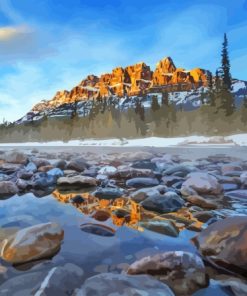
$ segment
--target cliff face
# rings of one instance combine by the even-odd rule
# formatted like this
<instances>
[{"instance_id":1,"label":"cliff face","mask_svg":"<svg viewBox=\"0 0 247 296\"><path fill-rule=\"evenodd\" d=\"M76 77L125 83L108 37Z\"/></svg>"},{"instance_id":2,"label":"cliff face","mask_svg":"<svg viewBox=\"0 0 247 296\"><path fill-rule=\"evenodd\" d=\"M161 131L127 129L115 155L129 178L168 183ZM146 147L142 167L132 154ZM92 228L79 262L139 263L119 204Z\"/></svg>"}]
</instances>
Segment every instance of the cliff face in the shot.
<instances>
[{"instance_id":1,"label":"cliff face","mask_svg":"<svg viewBox=\"0 0 247 296\"><path fill-rule=\"evenodd\" d=\"M95 99L115 95L121 97L126 95L131 96L144 94L153 87L161 87L177 85L186 83L188 84L187 89L193 86L203 85L207 85L207 75L208 71L198 68L187 71L182 68L177 68L171 58L167 57L162 60L158 63L154 72L150 68L150 67L143 62L132 65L125 68L119 67L113 69L111 73L103 74L99 77L92 75L87 76L86 79L82 80L80 84L76 86L70 91L65 90L57 92L53 99L47 101L43 101L34 106L33 111L40 111L57 107L64 104L82 100Z\"/></svg>"}]
</instances>

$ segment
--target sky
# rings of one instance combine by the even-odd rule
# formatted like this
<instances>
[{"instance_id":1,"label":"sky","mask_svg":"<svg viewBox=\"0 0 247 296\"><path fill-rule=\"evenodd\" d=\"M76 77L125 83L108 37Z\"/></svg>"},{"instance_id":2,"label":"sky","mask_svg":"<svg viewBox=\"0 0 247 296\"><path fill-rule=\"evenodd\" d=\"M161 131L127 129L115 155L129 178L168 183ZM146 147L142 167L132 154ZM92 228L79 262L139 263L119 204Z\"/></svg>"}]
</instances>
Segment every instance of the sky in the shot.
<instances>
[{"instance_id":1,"label":"sky","mask_svg":"<svg viewBox=\"0 0 247 296\"><path fill-rule=\"evenodd\" d=\"M232 77L247 80L247 0L158 0L154 1L146 0L41 0L37 1L29 0L0 0L0 123L4 119L10 121L18 119L31 109L34 104L44 99L51 99L58 90L70 89L77 84L89 74L99 75L110 71L117 66L126 66L142 61L154 68L157 62L167 56L171 56L176 66L188 69L198 67L214 71L220 64L220 57L223 35L226 31L229 41L229 49Z\"/></svg>"}]
</instances>

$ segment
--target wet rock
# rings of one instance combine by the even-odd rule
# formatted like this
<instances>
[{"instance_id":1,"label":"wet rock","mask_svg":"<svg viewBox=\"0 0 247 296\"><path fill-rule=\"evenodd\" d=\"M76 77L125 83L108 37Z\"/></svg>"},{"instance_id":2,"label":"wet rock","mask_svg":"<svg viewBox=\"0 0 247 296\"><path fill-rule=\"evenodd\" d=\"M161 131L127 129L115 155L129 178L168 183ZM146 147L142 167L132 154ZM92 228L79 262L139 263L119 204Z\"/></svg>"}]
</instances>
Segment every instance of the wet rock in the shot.
<instances>
[{"instance_id":1,"label":"wet rock","mask_svg":"<svg viewBox=\"0 0 247 296\"><path fill-rule=\"evenodd\" d=\"M82 287L75 292L74 296L91 296L89 295L97 296L116 295L127 296L136 295L169 296L174 296L173 292L172 292L168 286L153 278L149 276L145 275L136 275L132 276L123 274L103 273L87 279L84 283Z\"/></svg>"},{"instance_id":2,"label":"wet rock","mask_svg":"<svg viewBox=\"0 0 247 296\"><path fill-rule=\"evenodd\" d=\"M188 175L189 173L194 172L198 170L196 167L190 165L186 165L181 164L177 165L176 165L169 168L162 172L164 176L169 175L174 175L178 172L180 177L184 177Z\"/></svg>"},{"instance_id":3,"label":"wet rock","mask_svg":"<svg viewBox=\"0 0 247 296\"><path fill-rule=\"evenodd\" d=\"M6 153L5 156L5 161L9 163L20 164L26 164L28 160L27 154L26 156L25 154L21 152L16 152L16 151L14 152Z\"/></svg>"},{"instance_id":4,"label":"wet rock","mask_svg":"<svg viewBox=\"0 0 247 296\"><path fill-rule=\"evenodd\" d=\"M32 184L33 188L40 189L46 189L47 187L54 186L56 182L56 178L53 176L46 173L37 173L33 176L32 180Z\"/></svg>"},{"instance_id":5,"label":"wet rock","mask_svg":"<svg viewBox=\"0 0 247 296\"><path fill-rule=\"evenodd\" d=\"M97 186L97 180L94 178L85 176L77 175L78 176L74 176L68 177L70 176L64 177L60 177L57 181L57 185L62 186L71 186L88 187L92 187Z\"/></svg>"},{"instance_id":6,"label":"wet rock","mask_svg":"<svg viewBox=\"0 0 247 296\"><path fill-rule=\"evenodd\" d=\"M224 183L220 184L222 185L224 191L231 191L236 190L240 187L236 184L230 183Z\"/></svg>"},{"instance_id":7,"label":"wet rock","mask_svg":"<svg viewBox=\"0 0 247 296\"><path fill-rule=\"evenodd\" d=\"M25 170L31 172L35 173L37 171L37 167L35 163L31 162L30 162L25 166Z\"/></svg>"},{"instance_id":8,"label":"wet rock","mask_svg":"<svg viewBox=\"0 0 247 296\"><path fill-rule=\"evenodd\" d=\"M124 168L122 169L116 169L118 170L114 173L110 174L110 177L114 179L128 179L140 177L150 177L150 178L154 177L154 174L152 170L146 169L125 168Z\"/></svg>"},{"instance_id":9,"label":"wet rock","mask_svg":"<svg viewBox=\"0 0 247 296\"><path fill-rule=\"evenodd\" d=\"M18 264L49 257L54 256L59 250L63 239L64 233L60 226L55 223L43 223L45 224L40 224L19 230L16 234L7 238L3 243L1 251L1 255L2 259L6 261L11 263Z\"/></svg>"},{"instance_id":10,"label":"wet rock","mask_svg":"<svg viewBox=\"0 0 247 296\"><path fill-rule=\"evenodd\" d=\"M154 211L162 214L163 213L173 212L176 211L181 208L184 204L184 200L180 197L174 192L167 192L163 195L160 194L151 196L142 201L141 204L146 210Z\"/></svg>"},{"instance_id":11,"label":"wet rock","mask_svg":"<svg viewBox=\"0 0 247 296\"><path fill-rule=\"evenodd\" d=\"M193 214L194 219L195 218L199 221L205 223L209 221L211 219L215 217L215 214L213 212L207 211L200 211Z\"/></svg>"},{"instance_id":12,"label":"wet rock","mask_svg":"<svg viewBox=\"0 0 247 296\"><path fill-rule=\"evenodd\" d=\"M194 205L196 205L203 208L208 209L215 209L217 208L217 204L214 202L202 197L198 195L188 195L190 196L185 196L184 199Z\"/></svg>"},{"instance_id":13,"label":"wet rock","mask_svg":"<svg viewBox=\"0 0 247 296\"><path fill-rule=\"evenodd\" d=\"M156 164L152 162L149 160L140 160L142 161L137 161L132 164L133 169L134 168L141 169L149 169L154 171L158 169L157 168Z\"/></svg>"},{"instance_id":14,"label":"wet rock","mask_svg":"<svg viewBox=\"0 0 247 296\"><path fill-rule=\"evenodd\" d=\"M244 172L240 175L240 177L241 183L245 186L247 186L247 171L246 171Z\"/></svg>"},{"instance_id":15,"label":"wet rock","mask_svg":"<svg viewBox=\"0 0 247 296\"><path fill-rule=\"evenodd\" d=\"M183 195L188 195L191 189L195 191L199 194L206 194L217 195L221 194L223 189L221 185L215 177L207 173L196 172L188 175L188 178L182 185L181 191Z\"/></svg>"},{"instance_id":16,"label":"wet rock","mask_svg":"<svg viewBox=\"0 0 247 296\"><path fill-rule=\"evenodd\" d=\"M242 171L242 167L238 164L230 163L229 164L225 164L222 166L221 167L221 171L223 175L224 175L230 172L237 171Z\"/></svg>"},{"instance_id":17,"label":"wet rock","mask_svg":"<svg viewBox=\"0 0 247 296\"><path fill-rule=\"evenodd\" d=\"M66 161L61 159L61 160L56 161L53 165L55 168L60 168L58 169L64 170L67 164L67 162Z\"/></svg>"},{"instance_id":18,"label":"wet rock","mask_svg":"<svg viewBox=\"0 0 247 296\"><path fill-rule=\"evenodd\" d=\"M163 194L166 192L167 192L168 188L166 186L162 185L159 185L154 187L148 188L142 188L136 191L132 192L130 196L132 200L138 203L144 200L149 197L156 195Z\"/></svg>"},{"instance_id":19,"label":"wet rock","mask_svg":"<svg viewBox=\"0 0 247 296\"><path fill-rule=\"evenodd\" d=\"M22 191L26 190L28 186L32 187L31 186L30 182L27 181L19 178L18 180L17 178L16 185L21 191Z\"/></svg>"},{"instance_id":20,"label":"wet rock","mask_svg":"<svg viewBox=\"0 0 247 296\"><path fill-rule=\"evenodd\" d=\"M3 181L7 181L8 177L6 174L4 174L0 173L0 182Z\"/></svg>"},{"instance_id":21,"label":"wet rock","mask_svg":"<svg viewBox=\"0 0 247 296\"><path fill-rule=\"evenodd\" d=\"M149 230L152 231L162 234L174 237L176 237L179 235L179 231L176 226L172 221L166 220L149 220L151 221L144 222L140 222L139 224L140 226Z\"/></svg>"},{"instance_id":22,"label":"wet rock","mask_svg":"<svg viewBox=\"0 0 247 296\"><path fill-rule=\"evenodd\" d=\"M101 168L100 169L98 172L98 174L109 175L113 174L118 170L113 166L105 166Z\"/></svg>"},{"instance_id":23,"label":"wet rock","mask_svg":"<svg viewBox=\"0 0 247 296\"><path fill-rule=\"evenodd\" d=\"M206 272L205 267L202 260L198 256L191 253L179 251L173 252L167 252L159 254L152 256L145 257L131 264L127 272L127 273L132 275L139 274L148 274L152 275L159 280L165 283L173 290L176 295L190 295L199 289L208 286L209 281Z\"/></svg>"},{"instance_id":24,"label":"wet rock","mask_svg":"<svg viewBox=\"0 0 247 296\"><path fill-rule=\"evenodd\" d=\"M51 165L49 161L46 159L33 157L31 160L31 162L33 162L36 166L38 168L44 166Z\"/></svg>"},{"instance_id":25,"label":"wet rock","mask_svg":"<svg viewBox=\"0 0 247 296\"><path fill-rule=\"evenodd\" d=\"M0 163L0 172L8 175L14 173L19 170L22 166L21 164L5 163Z\"/></svg>"},{"instance_id":26,"label":"wet rock","mask_svg":"<svg viewBox=\"0 0 247 296\"><path fill-rule=\"evenodd\" d=\"M0 265L0 284L1 284L5 281L6 281L8 277L7 272L7 268L4 266ZM0 292L1 294L1 290Z\"/></svg>"},{"instance_id":27,"label":"wet rock","mask_svg":"<svg viewBox=\"0 0 247 296\"><path fill-rule=\"evenodd\" d=\"M139 177L140 178L135 178L128 180L127 179L126 186L131 187L137 188L144 187L150 187L159 185L159 181L155 178Z\"/></svg>"},{"instance_id":28,"label":"wet rock","mask_svg":"<svg viewBox=\"0 0 247 296\"><path fill-rule=\"evenodd\" d=\"M232 271L235 271L241 273L246 273L247 269L247 216L237 216L235 217L229 217L222 220L216 222L210 225L197 236L193 240L193 241L199 250L202 255L211 260L215 262L215 264L223 266L227 268Z\"/></svg>"},{"instance_id":29,"label":"wet rock","mask_svg":"<svg viewBox=\"0 0 247 296\"><path fill-rule=\"evenodd\" d=\"M47 174L53 176L57 178L62 177L64 174L62 170L58 168L54 168L52 169L47 171Z\"/></svg>"},{"instance_id":30,"label":"wet rock","mask_svg":"<svg viewBox=\"0 0 247 296\"><path fill-rule=\"evenodd\" d=\"M112 212L117 218L129 218L130 216L130 212L128 210L122 209L117 209Z\"/></svg>"},{"instance_id":31,"label":"wet rock","mask_svg":"<svg viewBox=\"0 0 247 296\"><path fill-rule=\"evenodd\" d=\"M235 191L230 191L225 193L224 195L229 198L232 199L240 200L245 201L247 201L247 190L233 190Z\"/></svg>"},{"instance_id":32,"label":"wet rock","mask_svg":"<svg viewBox=\"0 0 247 296\"><path fill-rule=\"evenodd\" d=\"M124 162L127 161L131 162L139 160L147 160L152 158L153 156L153 154L149 152L141 151L137 151L135 152L127 152L121 153L116 155L115 160L116 161L120 161Z\"/></svg>"},{"instance_id":33,"label":"wet rock","mask_svg":"<svg viewBox=\"0 0 247 296\"><path fill-rule=\"evenodd\" d=\"M48 171L53 169L53 166L51 165L47 165L45 166L41 166L38 168L38 172L48 172Z\"/></svg>"},{"instance_id":34,"label":"wet rock","mask_svg":"<svg viewBox=\"0 0 247 296\"><path fill-rule=\"evenodd\" d=\"M124 192L122 189L116 188L107 187L105 188L98 188L91 194L94 196L101 199L114 199L118 198L122 196Z\"/></svg>"},{"instance_id":35,"label":"wet rock","mask_svg":"<svg viewBox=\"0 0 247 296\"><path fill-rule=\"evenodd\" d=\"M80 157L70 161L67 165L66 167L67 171L68 169L70 170L74 170L78 172L83 172L84 170L89 168L89 166L84 158Z\"/></svg>"},{"instance_id":36,"label":"wet rock","mask_svg":"<svg viewBox=\"0 0 247 296\"><path fill-rule=\"evenodd\" d=\"M87 224L82 224L80 227L81 230L88 233L100 236L111 237L115 235L115 231L114 229L102 224L101 224L85 223Z\"/></svg>"},{"instance_id":37,"label":"wet rock","mask_svg":"<svg viewBox=\"0 0 247 296\"><path fill-rule=\"evenodd\" d=\"M170 187L176 183L179 182L184 181L184 178L177 176L164 176L162 179L163 183L167 186Z\"/></svg>"},{"instance_id":38,"label":"wet rock","mask_svg":"<svg viewBox=\"0 0 247 296\"><path fill-rule=\"evenodd\" d=\"M97 210L92 216L92 218L96 219L95 220L103 222L107 220L111 217L110 213L104 210Z\"/></svg>"},{"instance_id":39,"label":"wet rock","mask_svg":"<svg viewBox=\"0 0 247 296\"><path fill-rule=\"evenodd\" d=\"M1 181L0 184L0 198L7 197L14 195L19 191L17 186L16 185L16 184L11 181Z\"/></svg>"},{"instance_id":40,"label":"wet rock","mask_svg":"<svg viewBox=\"0 0 247 296\"><path fill-rule=\"evenodd\" d=\"M73 197L70 199L70 202L76 205L79 205L85 201L85 197L84 199L81 195L77 195Z\"/></svg>"},{"instance_id":41,"label":"wet rock","mask_svg":"<svg viewBox=\"0 0 247 296\"><path fill-rule=\"evenodd\" d=\"M95 177L97 176L97 170L98 172L97 168L91 167L89 169L85 169L83 172L83 174L84 176Z\"/></svg>"},{"instance_id":42,"label":"wet rock","mask_svg":"<svg viewBox=\"0 0 247 296\"><path fill-rule=\"evenodd\" d=\"M24 170L26 169L18 171L17 176L18 178L26 180L30 180L33 175L33 172L32 171Z\"/></svg>"},{"instance_id":43,"label":"wet rock","mask_svg":"<svg viewBox=\"0 0 247 296\"><path fill-rule=\"evenodd\" d=\"M72 263L68 263L63 266L54 267L49 271L41 283L39 288L35 294L36 296L40 295L45 296L53 296L57 295L62 296L72 295L74 289L80 287L83 279L84 271L80 267Z\"/></svg>"}]
</instances>

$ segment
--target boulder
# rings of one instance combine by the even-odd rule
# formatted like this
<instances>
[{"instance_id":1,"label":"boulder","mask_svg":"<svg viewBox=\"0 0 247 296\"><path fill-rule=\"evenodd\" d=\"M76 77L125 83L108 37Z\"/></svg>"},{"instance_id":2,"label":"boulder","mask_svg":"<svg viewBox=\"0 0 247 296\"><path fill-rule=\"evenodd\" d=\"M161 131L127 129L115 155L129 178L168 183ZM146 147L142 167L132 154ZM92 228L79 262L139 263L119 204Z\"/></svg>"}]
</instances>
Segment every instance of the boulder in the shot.
<instances>
[{"instance_id":1,"label":"boulder","mask_svg":"<svg viewBox=\"0 0 247 296\"><path fill-rule=\"evenodd\" d=\"M93 212L92 218L96 219L95 220L103 222L107 220L111 217L111 215L108 211L102 210L97 210L94 214Z\"/></svg>"},{"instance_id":2,"label":"boulder","mask_svg":"<svg viewBox=\"0 0 247 296\"><path fill-rule=\"evenodd\" d=\"M155 178L141 177L143 178L140 177L136 178L135 178L127 180L126 185L129 187L139 188L142 187L151 187L159 185L159 181Z\"/></svg>"},{"instance_id":3,"label":"boulder","mask_svg":"<svg viewBox=\"0 0 247 296\"><path fill-rule=\"evenodd\" d=\"M24 153L15 151L14 152L6 153L5 156L5 161L9 163L22 164L26 164L28 160L27 154L26 156Z\"/></svg>"},{"instance_id":4,"label":"boulder","mask_svg":"<svg viewBox=\"0 0 247 296\"><path fill-rule=\"evenodd\" d=\"M173 212L179 210L184 204L184 200L180 197L174 192L167 192L163 195L159 194L151 196L147 198L143 201L140 203L146 210L153 211L163 214L164 213Z\"/></svg>"},{"instance_id":5,"label":"boulder","mask_svg":"<svg viewBox=\"0 0 247 296\"><path fill-rule=\"evenodd\" d=\"M32 180L32 184L33 188L38 189L47 189L47 187L50 187L55 185L56 183L56 178L53 176L46 173L37 173L33 176Z\"/></svg>"},{"instance_id":6,"label":"boulder","mask_svg":"<svg viewBox=\"0 0 247 296\"><path fill-rule=\"evenodd\" d=\"M60 226L55 223L43 223L45 224L40 224L19 230L18 232L4 240L1 251L1 255L2 259L6 261L11 263L18 264L54 256L59 250L63 239L64 233Z\"/></svg>"},{"instance_id":7,"label":"boulder","mask_svg":"<svg viewBox=\"0 0 247 296\"><path fill-rule=\"evenodd\" d=\"M110 295L132 296L137 295L168 296L174 296L173 292L172 292L168 286L153 278L149 276L145 275L136 275L132 276L123 274L103 273L87 279L81 288L76 290L74 296L103 296Z\"/></svg>"},{"instance_id":8,"label":"boulder","mask_svg":"<svg viewBox=\"0 0 247 296\"><path fill-rule=\"evenodd\" d=\"M122 169L116 169L118 170L114 173L110 174L110 177L114 179L128 179L140 177L150 177L150 178L154 177L154 174L152 170L148 169L142 169L128 168L124 168Z\"/></svg>"},{"instance_id":9,"label":"boulder","mask_svg":"<svg viewBox=\"0 0 247 296\"><path fill-rule=\"evenodd\" d=\"M101 167L98 172L98 174L101 174L106 175L115 173L117 170L114 166L103 166L105 167Z\"/></svg>"},{"instance_id":10,"label":"boulder","mask_svg":"<svg viewBox=\"0 0 247 296\"><path fill-rule=\"evenodd\" d=\"M210 225L197 236L193 240L193 241L203 256L206 256L206 258L215 262L215 264L223 266L230 270L246 274L247 270L247 216L236 216L234 217L229 217L218 221Z\"/></svg>"},{"instance_id":11,"label":"boulder","mask_svg":"<svg viewBox=\"0 0 247 296\"><path fill-rule=\"evenodd\" d=\"M243 190L239 189L241 190L237 190L226 192L224 195L224 196L234 200L247 201L247 188L246 190L242 189Z\"/></svg>"},{"instance_id":12,"label":"boulder","mask_svg":"<svg viewBox=\"0 0 247 296\"><path fill-rule=\"evenodd\" d=\"M179 235L179 231L175 224L171 221L167 220L150 220L148 221L140 222L139 225L144 228L151 231L166 235L174 237L176 237Z\"/></svg>"},{"instance_id":13,"label":"boulder","mask_svg":"<svg viewBox=\"0 0 247 296\"><path fill-rule=\"evenodd\" d=\"M152 256L145 257L131 264L127 271L127 273L131 275L142 274L148 274L153 276L159 280L165 283L174 291L175 295L190 295L199 289L208 286L209 281L207 276L205 267L200 257L188 252L177 251L173 252L167 252L159 254Z\"/></svg>"},{"instance_id":14,"label":"boulder","mask_svg":"<svg viewBox=\"0 0 247 296\"><path fill-rule=\"evenodd\" d=\"M67 165L66 168L68 170L74 170L78 172L83 172L84 170L89 168L89 166L84 158L80 157L70 161Z\"/></svg>"},{"instance_id":15,"label":"boulder","mask_svg":"<svg viewBox=\"0 0 247 296\"><path fill-rule=\"evenodd\" d=\"M16 185L16 184L11 181L0 181L0 198L8 197L14 195L19 191L17 186Z\"/></svg>"},{"instance_id":16,"label":"boulder","mask_svg":"<svg viewBox=\"0 0 247 296\"><path fill-rule=\"evenodd\" d=\"M94 178L85 176L77 175L78 176L74 176L68 177L70 176L64 177L60 177L57 181L57 185L62 186L71 186L88 187L92 187L97 186L97 180Z\"/></svg>"},{"instance_id":17,"label":"boulder","mask_svg":"<svg viewBox=\"0 0 247 296\"><path fill-rule=\"evenodd\" d=\"M246 171L244 172L240 175L240 177L241 183L245 186L247 186L247 171Z\"/></svg>"},{"instance_id":18,"label":"boulder","mask_svg":"<svg viewBox=\"0 0 247 296\"><path fill-rule=\"evenodd\" d=\"M35 164L37 168L44 166L46 166L51 165L49 161L48 160L43 158L39 158L33 157L31 160L31 162Z\"/></svg>"},{"instance_id":19,"label":"boulder","mask_svg":"<svg viewBox=\"0 0 247 296\"><path fill-rule=\"evenodd\" d=\"M47 174L53 176L57 178L62 177L64 175L63 171L59 168L54 168L52 169L47 171Z\"/></svg>"},{"instance_id":20,"label":"boulder","mask_svg":"<svg viewBox=\"0 0 247 296\"><path fill-rule=\"evenodd\" d=\"M163 185L159 185L154 187L148 188L142 188L135 191L130 194L131 199L138 203L146 199L147 198L156 195L163 194L169 189L165 186Z\"/></svg>"},{"instance_id":21,"label":"boulder","mask_svg":"<svg viewBox=\"0 0 247 296\"><path fill-rule=\"evenodd\" d=\"M185 196L184 199L190 203L197 206L207 209L215 209L217 208L217 204L214 202L202 197L198 195L188 195L190 196Z\"/></svg>"},{"instance_id":22,"label":"boulder","mask_svg":"<svg viewBox=\"0 0 247 296\"><path fill-rule=\"evenodd\" d=\"M214 176L207 173L197 172L193 172L195 173L189 173L188 178L182 185L181 191L183 195L187 195L189 194L191 189L197 192L198 194L219 195L221 194L223 189L221 185L218 181Z\"/></svg>"},{"instance_id":23,"label":"boulder","mask_svg":"<svg viewBox=\"0 0 247 296\"><path fill-rule=\"evenodd\" d=\"M118 198L122 196L124 192L123 190L119 188L114 188L108 187L102 188L100 187L96 189L92 194L94 196L101 199L114 199Z\"/></svg>"},{"instance_id":24,"label":"boulder","mask_svg":"<svg viewBox=\"0 0 247 296\"><path fill-rule=\"evenodd\" d=\"M7 163L1 163L0 161L0 172L6 174L10 174L14 173L19 170L22 166L21 164Z\"/></svg>"},{"instance_id":25,"label":"boulder","mask_svg":"<svg viewBox=\"0 0 247 296\"><path fill-rule=\"evenodd\" d=\"M115 235L115 230L112 228L102 224L86 223L87 224L82 224L80 227L81 230L88 233L100 236L109 237L111 237Z\"/></svg>"}]
</instances>

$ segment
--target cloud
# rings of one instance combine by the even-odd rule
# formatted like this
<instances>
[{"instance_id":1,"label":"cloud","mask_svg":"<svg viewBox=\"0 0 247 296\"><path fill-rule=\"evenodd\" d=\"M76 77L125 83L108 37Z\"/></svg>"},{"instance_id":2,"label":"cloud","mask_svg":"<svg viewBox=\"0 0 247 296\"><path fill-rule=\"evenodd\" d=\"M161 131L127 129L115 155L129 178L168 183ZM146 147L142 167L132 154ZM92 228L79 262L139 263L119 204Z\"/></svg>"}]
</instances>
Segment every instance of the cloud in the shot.
<instances>
[{"instance_id":1,"label":"cloud","mask_svg":"<svg viewBox=\"0 0 247 296\"><path fill-rule=\"evenodd\" d=\"M20 26L12 26L0 27L0 42L3 42L8 41L12 39L18 38L21 35L29 34L33 31L30 28L24 25Z\"/></svg>"}]
</instances>

